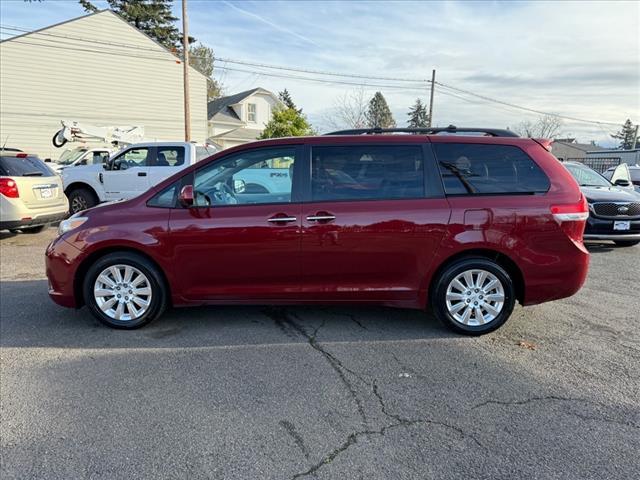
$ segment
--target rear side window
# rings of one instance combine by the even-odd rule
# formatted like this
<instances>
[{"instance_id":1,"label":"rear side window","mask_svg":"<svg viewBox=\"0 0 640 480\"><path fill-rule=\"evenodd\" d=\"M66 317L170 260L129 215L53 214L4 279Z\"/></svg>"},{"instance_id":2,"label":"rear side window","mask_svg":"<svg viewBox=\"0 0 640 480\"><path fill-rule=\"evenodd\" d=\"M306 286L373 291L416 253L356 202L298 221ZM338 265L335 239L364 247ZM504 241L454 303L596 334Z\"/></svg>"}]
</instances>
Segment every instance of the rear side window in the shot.
<instances>
[{"instance_id":1,"label":"rear side window","mask_svg":"<svg viewBox=\"0 0 640 480\"><path fill-rule=\"evenodd\" d=\"M172 167L176 166L183 165L185 161L185 151L184 147L157 147L156 162L155 166L168 166Z\"/></svg>"},{"instance_id":2,"label":"rear side window","mask_svg":"<svg viewBox=\"0 0 640 480\"><path fill-rule=\"evenodd\" d=\"M425 197L424 174L424 162L421 145L382 146L376 145L359 145L355 146L338 146L314 147L312 151L312 201L335 200L366 200L416 198Z\"/></svg>"},{"instance_id":3,"label":"rear side window","mask_svg":"<svg viewBox=\"0 0 640 480\"><path fill-rule=\"evenodd\" d=\"M0 175L7 176L54 176L55 174L48 166L37 157L31 156L22 158L18 157L4 156L0 158Z\"/></svg>"},{"instance_id":4,"label":"rear side window","mask_svg":"<svg viewBox=\"0 0 640 480\"><path fill-rule=\"evenodd\" d=\"M443 143L433 145L447 195L471 195L530 194L547 192L550 186L548 178L533 160L523 151L517 147L504 145Z\"/></svg>"}]
</instances>

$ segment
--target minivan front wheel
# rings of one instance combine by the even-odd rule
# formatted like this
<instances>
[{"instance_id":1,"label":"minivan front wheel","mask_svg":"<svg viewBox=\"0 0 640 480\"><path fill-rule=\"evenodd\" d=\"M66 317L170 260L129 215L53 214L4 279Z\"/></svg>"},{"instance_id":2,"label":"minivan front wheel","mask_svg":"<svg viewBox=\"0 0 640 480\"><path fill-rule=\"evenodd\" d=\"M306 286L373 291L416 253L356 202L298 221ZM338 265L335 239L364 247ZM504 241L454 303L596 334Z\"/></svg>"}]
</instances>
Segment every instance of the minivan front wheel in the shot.
<instances>
[{"instance_id":1,"label":"minivan front wheel","mask_svg":"<svg viewBox=\"0 0 640 480\"><path fill-rule=\"evenodd\" d=\"M515 304L515 289L511 277L500 265L488 259L482 258L466 258L453 263L445 268L439 276L432 291L431 305L437 318L450 328L458 332L471 335L480 335L495 330L505 323L511 314Z\"/></svg>"},{"instance_id":2,"label":"minivan front wheel","mask_svg":"<svg viewBox=\"0 0 640 480\"><path fill-rule=\"evenodd\" d=\"M161 273L154 264L142 256L128 252L115 252L98 259L89 269L84 279L83 290L85 302L94 316L103 323L113 328L128 329L138 328L150 322L161 315L167 306L167 293Z\"/></svg>"}]
</instances>

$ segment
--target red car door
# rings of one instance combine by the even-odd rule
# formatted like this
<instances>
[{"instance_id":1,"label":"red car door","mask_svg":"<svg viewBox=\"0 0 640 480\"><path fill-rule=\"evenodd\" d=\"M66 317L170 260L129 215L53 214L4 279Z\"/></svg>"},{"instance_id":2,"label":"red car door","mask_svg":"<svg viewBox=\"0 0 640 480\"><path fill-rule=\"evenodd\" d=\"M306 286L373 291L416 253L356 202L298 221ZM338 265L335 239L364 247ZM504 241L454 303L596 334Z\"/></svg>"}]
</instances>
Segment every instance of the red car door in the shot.
<instances>
[{"instance_id":1,"label":"red car door","mask_svg":"<svg viewBox=\"0 0 640 480\"><path fill-rule=\"evenodd\" d=\"M291 300L299 290L301 219L301 206L292 178L301 154L299 145L247 150L218 159L203 166L193 174L194 207L173 209L169 218L174 258L174 272L185 300L199 301L234 302L265 300ZM276 185L269 179L277 174L279 180ZM252 178L249 185L243 178Z\"/></svg>"},{"instance_id":2,"label":"red car door","mask_svg":"<svg viewBox=\"0 0 640 480\"><path fill-rule=\"evenodd\" d=\"M426 274L444 235L450 215L450 208L443 194L441 181L432 158L429 145L414 143L389 145L365 144L339 146L311 146L311 184L306 193L308 200L303 206L301 295L308 300L381 302L401 306L416 306L424 301L426 292Z\"/></svg>"}]
</instances>

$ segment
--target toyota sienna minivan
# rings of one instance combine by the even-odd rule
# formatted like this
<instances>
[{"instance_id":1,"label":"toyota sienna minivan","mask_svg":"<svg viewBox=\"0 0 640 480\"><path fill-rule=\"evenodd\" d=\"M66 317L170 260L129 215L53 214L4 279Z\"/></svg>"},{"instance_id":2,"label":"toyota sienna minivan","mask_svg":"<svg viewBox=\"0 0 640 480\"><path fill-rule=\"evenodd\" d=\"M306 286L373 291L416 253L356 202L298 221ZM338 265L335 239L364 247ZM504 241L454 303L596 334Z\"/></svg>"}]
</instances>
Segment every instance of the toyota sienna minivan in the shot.
<instances>
[{"instance_id":1,"label":"toyota sienna minivan","mask_svg":"<svg viewBox=\"0 0 640 480\"><path fill-rule=\"evenodd\" d=\"M581 288L587 275L589 256L582 239L589 208L573 176L548 150L547 142L516 137L511 131L488 129L458 129L453 126L441 129L350 130L322 136L287 138L259 141L222 151L176 174L136 198L87 210L60 223L59 236L46 248L46 267L51 298L62 306L78 308L85 305L99 321L116 328L135 329L159 317L168 306L243 304L361 304L432 310L437 318L457 332L478 335L497 329L509 318L516 301L527 306L571 296ZM279 176L278 190L267 192L243 181L245 170L252 169L252 179L260 175Z\"/></svg>"}]
</instances>

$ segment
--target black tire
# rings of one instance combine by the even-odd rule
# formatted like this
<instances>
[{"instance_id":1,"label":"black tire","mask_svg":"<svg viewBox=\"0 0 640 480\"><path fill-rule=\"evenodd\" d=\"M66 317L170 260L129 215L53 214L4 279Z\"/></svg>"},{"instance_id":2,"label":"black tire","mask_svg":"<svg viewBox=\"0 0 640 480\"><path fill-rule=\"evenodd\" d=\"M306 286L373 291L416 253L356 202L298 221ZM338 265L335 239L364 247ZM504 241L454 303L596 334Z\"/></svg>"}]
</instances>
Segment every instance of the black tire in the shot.
<instances>
[{"instance_id":1,"label":"black tire","mask_svg":"<svg viewBox=\"0 0 640 480\"><path fill-rule=\"evenodd\" d=\"M101 322L110 327L118 329L134 329L142 327L162 315L168 305L169 293L162 274L156 265L141 255L130 252L114 252L98 259L88 270L83 282L83 294L85 303L93 315ZM117 320L107 315L100 309L93 294L93 290L97 277L107 268L115 265L125 265L134 267L144 274L149 281L152 295L146 311L138 318L134 320Z\"/></svg>"},{"instance_id":2,"label":"black tire","mask_svg":"<svg viewBox=\"0 0 640 480\"><path fill-rule=\"evenodd\" d=\"M58 136L62 130L61 130L57 132L56 132L52 138L52 144L57 148L59 148L63 146L67 143L67 141L64 137L60 137L60 140L58 140Z\"/></svg>"},{"instance_id":3,"label":"black tire","mask_svg":"<svg viewBox=\"0 0 640 480\"><path fill-rule=\"evenodd\" d=\"M640 241L635 240L631 240L629 241L614 241L615 245L619 247L629 247L634 246L640 244Z\"/></svg>"},{"instance_id":4,"label":"black tire","mask_svg":"<svg viewBox=\"0 0 640 480\"><path fill-rule=\"evenodd\" d=\"M94 192L88 188L84 187L78 187L71 190L67 195L69 202L69 210L71 214L74 214L88 209L98 204L98 199Z\"/></svg>"},{"instance_id":5,"label":"black tire","mask_svg":"<svg viewBox=\"0 0 640 480\"><path fill-rule=\"evenodd\" d=\"M26 234L36 234L41 232L48 226L46 225L41 225L39 226L22 228L21 231Z\"/></svg>"},{"instance_id":6,"label":"black tire","mask_svg":"<svg viewBox=\"0 0 640 480\"><path fill-rule=\"evenodd\" d=\"M488 333L502 326L510 316L515 305L515 287L509 273L495 262L486 258L479 257L475 258L464 258L447 265L433 282L431 290L431 299L430 304L434 314L440 321L453 331L468 335L480 335ZM464 324L456 320L448 310L446 300L448 286L457 276L466 271L474 269L484 270L494 275L502 284L504 291L504 302L499 314L492 320L482 325L473 326Z\"/></svg>"}]
</instances>

